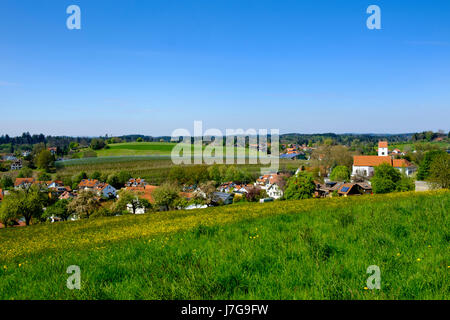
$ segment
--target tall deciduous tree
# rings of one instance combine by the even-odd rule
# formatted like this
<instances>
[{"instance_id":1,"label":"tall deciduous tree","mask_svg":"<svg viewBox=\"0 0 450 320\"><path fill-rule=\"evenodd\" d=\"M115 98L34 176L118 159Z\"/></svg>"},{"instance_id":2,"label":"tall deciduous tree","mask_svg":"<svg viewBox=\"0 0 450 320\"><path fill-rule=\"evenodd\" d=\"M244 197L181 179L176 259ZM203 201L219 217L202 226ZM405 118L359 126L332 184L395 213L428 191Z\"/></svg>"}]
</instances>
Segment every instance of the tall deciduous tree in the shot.
<instances>
[{"instance_id":1,"label":"tall deciduous tree","mask_svg":"<svg viewBox=\"0 0 450 320\"><path fill-rule=\"evenodd\" d=\"M450 155L442 153L435 157L431 163L430 168L429 180L433 183L442 188L450 188Z\"/></svg>"},{"instance_id":2,"label":"tall deciduous tree","mask_svg":"<svg viewBox=\"0 0 450 320\"><path fill-rule=\"evenodd\" d=\"M119 200L115 203L113 208L115 212L121 212L125 211L130 206L133 214L136 214L136 210L139 208L144 208L148 209L152 207L148 200L141 197L141 194L137 193L124 189L123 189L118 192Z\"/></svg>"},{"instance_id":3,"label":"tall deciduous tree","mask_svg":"<svg viewBox=\"0 0 450 320\"><path fill-rule=\"evenodd\" d=\"M176 200L179 198L179 191L177 186L173 184L170 184L166 183L161 186L153 191L153 197L155 201L155 205L158 207L161 207L165 209L165 210L174 209Z\"/></svg>"},{"instance_id":4,"label":"tall deciduous tree","mask_svg":"<svg viewBox=\"0 0 450 320\"><path fill-rule=\"evenodd\" d=\"M100 207L100 203L98 198L93 191L83 190L85 191L80 192L77 197L70 202L68 206L69 213L73 213L80 218L88 218Z\"/></svg>"},{"instance_id":5,"label":"tall deciduous tree","mask_svg":"<svg viewBox=\"0 0 450 320\"><path fill-rule=\"evenodd\" d=\"M46 171L47 171L52 167L54 162L54 158L50 151L48 150L42 150L38 155L36 159L36 163L37 167Z\"/></svg>"},{"instance_id":6,"label":"tall deciduous tree","mask_svg":"<svg viewBox=\"0 0 450 320\"><path fill-rule=\"evenodd\" d=\"M292 177L288 180L286 188L284 194L285 199L304 199L311 198L313 195L316 187L313 178L312 174L307 172L301 171L296 175Z\"/></svg>"}]
</instances>

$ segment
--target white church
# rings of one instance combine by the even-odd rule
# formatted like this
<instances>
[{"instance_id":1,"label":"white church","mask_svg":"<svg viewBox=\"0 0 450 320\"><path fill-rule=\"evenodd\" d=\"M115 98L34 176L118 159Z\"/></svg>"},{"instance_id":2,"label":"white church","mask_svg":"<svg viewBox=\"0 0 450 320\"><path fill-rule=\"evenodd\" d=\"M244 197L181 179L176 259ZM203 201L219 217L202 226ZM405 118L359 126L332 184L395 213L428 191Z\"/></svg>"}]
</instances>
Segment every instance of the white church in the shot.
<instances>
[{"instance_id":1,"label":"white church","mask_svg":"<svg viewBox=\"0 0 450 320\"><path fill-rule=\"evenodd\" d=\"M369 177L373 176L374 172L374 167L378 166L384 163L388 164L396 168L401 171L405 172L406 176L410 176L415 172L415 168L410 162L405 159L393 159L393 157L389 156L388 143L387 141L380 141L378 145L378 156L354 156L354 159L352 173L353 176L359 175L362 176Z\"/></svg>"}]
</instances>

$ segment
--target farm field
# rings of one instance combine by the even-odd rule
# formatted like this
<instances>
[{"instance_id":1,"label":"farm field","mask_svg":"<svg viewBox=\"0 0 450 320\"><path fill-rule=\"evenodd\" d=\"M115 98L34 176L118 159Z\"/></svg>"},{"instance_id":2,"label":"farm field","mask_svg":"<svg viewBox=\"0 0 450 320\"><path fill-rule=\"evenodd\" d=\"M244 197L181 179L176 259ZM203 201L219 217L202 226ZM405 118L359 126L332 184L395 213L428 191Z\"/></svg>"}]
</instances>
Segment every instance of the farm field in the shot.
<instances>
[{"instance_id":1,"label":"farm field","mask_svg":"<svg viewBox=\"0 0 450 320\"><path fill-rule=\"evenodd\" d=\"M58 176L62 178L75 175L85 171L88 175L97 171L108 174L121 171L128 171L134 177L138 177L146 179L149 183L160 184L166 180L171 168L173 167L173 163L169 156L120 156L116 157L90 158L82 159L78 159L56 162L57 172ZM306 163L302 160L280 160L280 169L296 170L301 165ZM260 168L268 165L255 164L248 164L244 165L237 165L237 167L244 168L251 173L258 176L260 172Z\"/></svg>"},{"instance_id":2,"label":"farm field","mask_svg":"<svg viewBox=\"0 0 450 320\"><path fill-rule=\"evenodd\" d=\"M450 299L450 220L448 214L450 206L450 191L434 191L419 193L401 193L382 195L278 202L262 204L238 204L201 210L165 212L136 216L130 215L118 217L39 225L17 229L0 230L2 253L0 257L0 299ZM378 265L381 270L381 290L365 290L367 276L366 270L369 265ZM66 289L66 268L71 265L79 265L81 270L81 290Z\"/></svg>"}]
</instances>

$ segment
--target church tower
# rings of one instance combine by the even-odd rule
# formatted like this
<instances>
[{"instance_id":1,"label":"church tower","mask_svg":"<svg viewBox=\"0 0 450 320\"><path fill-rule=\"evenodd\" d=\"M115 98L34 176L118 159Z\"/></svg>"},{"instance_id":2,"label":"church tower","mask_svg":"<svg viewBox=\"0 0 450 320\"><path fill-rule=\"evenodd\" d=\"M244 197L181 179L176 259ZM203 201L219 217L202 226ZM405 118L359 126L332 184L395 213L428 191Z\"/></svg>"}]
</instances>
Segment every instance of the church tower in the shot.
<instances>
[{"instance_id":1,"label":"church tower","mask_svg":"<svg viewBox=\"0 0 450 320\"><path fill-rule=\"evenodd\" d=\"M386 141L379 141L378 146L378 156L388 156L388 142Z\"/></svg>"}]
</instances>

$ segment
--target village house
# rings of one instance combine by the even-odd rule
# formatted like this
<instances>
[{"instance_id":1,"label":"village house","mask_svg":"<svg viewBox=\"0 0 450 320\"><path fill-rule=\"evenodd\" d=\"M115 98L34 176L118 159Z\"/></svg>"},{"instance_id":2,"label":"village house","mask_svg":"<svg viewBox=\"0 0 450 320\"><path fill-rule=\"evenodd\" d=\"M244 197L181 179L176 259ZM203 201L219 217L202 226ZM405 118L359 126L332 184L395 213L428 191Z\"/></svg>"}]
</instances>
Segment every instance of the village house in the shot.
<instances>
[{"instance_id":1,"label":"village house","mask_svg":"<svg viewBox=\"0 0 450 320\"><path fill-rule=\"evenodd\" d=\"M60 200L69 200L74 198L75 197L74 194L68 191L66 191L62 193L58 198Z\"/></svg>"},{"instance_id":2,"label":"village house","mask_svg":"<svg viewBox=\"0 0 450 320\"><path fill-rule=\"evenodd\" d=\"M57 151L57 147L49 147L48 150L52 155L56 155Z\"/></svg>"},{"instance_id":3,"label":"village house","mask_svg":"<svg viewBox=\"0 0 450 320\"><path fill-rule=\"evenodd\" d=\"M147 184L145 180L146 179L136 178L138 179L131 178L125 185L125 187L143 187Z\"/></svg>"},{"instance_id":4,"label":"village house","mask_svg":"<svg viewBox=\"0 0 450 320\"><path fill-rule=\"evenodd\" d=\"M37 182L36 181L34 178L16 178L14 184L14 188L16 189L21 188L26 189L30 187Z\"/></svg>"},{"instance_id":5,"label":"village house","mask_svg":"<svg viewBox=\"0 0 450 320\"><path fill-rule=\"evenodd\" d=\"M117 193L117 190L112 186L106 183L100 181L96 179L85 179L81 180L78 186L79 191L91 191L95 193L100 197L105 198L112 198L116 197Z\"/></svg>"},{"instance_id":6,"label":"village house","mask_svg":"<svg viewBox=\"0 0 450 320\"><path fill-rule=\"evenodd\" d=\"M0 189L0 203L2 201L4 197L4 193L2 189Z\"/></svg>"},{"instance_id":7,"label":"village house","mask_svg":"<svg viewBox=\"0 0 450 320\"><path fill-rule=\"evenodd\" d=\"M100 183L99 180L95 179L82 179L78 185L78 190L81 191L94 191L95 187Z\"/></svg>"},{"instance_id":8,"label":"village house","mask_svg":"<svg viewBox=\"0 0 450 320\"><path fill-rule=\"evenodd\" d=\"M392 166L397 169L403 172L408 176L412 175L416 169L410 162L405 159L394 159L388 155L388 143L385 141L380 141L378 147L378 156L366 156L368 155L360 156L354 156L353 160L352 176L360 176L369 177L373 176L375 167L385 163Z\"/></svg>"},{"instance_id":9,"label":"village house","mask_svg":"<svg viewBox=\"0 0 450 320\"><path fill-rule=\"evenodd\" d=\"M400 149L396 148L392 151L393 156L394 155L399 155L403 156L407 153L401 151Z\"/></svg>"},{"instance_id":10,"label":"village house","mask_svg":"<svg viewBox=\"0 0 450 320\"><path fill-rule=\"evenodd\" d=\"M12 162L11 166L11 170L18 170L22 169L23 165L22 167L22 161L20 160L16 160Z\"/></svg>"},{"instance_id":11,"label":"village house","mask_svg":"<svg viewBox=\"0 0 450 320\"><path fill-rule=\"evenodd\" d=\"M283 173L278 173L274 174L269 174L261 176L257 179L254 185L261 188L261 189L265 190L269 197L274 199L278 199L282 198L284 194L283 189L286 184L287 179L290 175Z\"/></svg>"},{"instance_id":12,"label":"village house","mask_svg":"<svg viewBox=\"0 0 450 320\"><path fill-rule=\"evenodd\" d=\"M94 190L97 194L99 196L106 199L115 198L117 194L117 190L113 187L110 185L106 183L101 183L97 185Z\"/></svg>"},{"instance_id":13,"label":"village house","mask_svg":"<svg viewBox=\"0 0 450 320\"><path fill-rule=\"evenodd\" d=\"M150 204L155 204L155 201L152 195L153 191L157 189L158 187L159 186L155 186L146 184L147 185L139 186L133 186L125 187L125 189L134 193L135 193L137 198L141 198L147 200ZM147 208L138 205L135 211L135 214L143 214L147 212ZM133 206L131 203L127 204L127 211L131 213L133 213Z\"/></svg>"}]
</instances>

